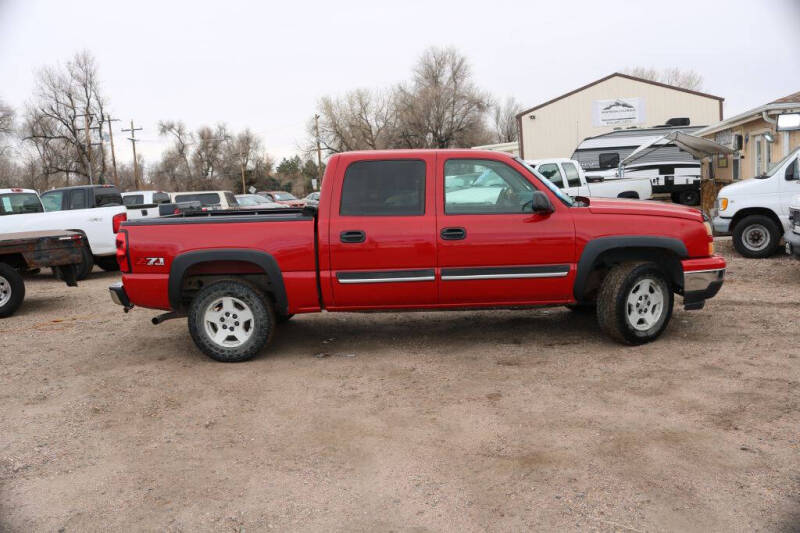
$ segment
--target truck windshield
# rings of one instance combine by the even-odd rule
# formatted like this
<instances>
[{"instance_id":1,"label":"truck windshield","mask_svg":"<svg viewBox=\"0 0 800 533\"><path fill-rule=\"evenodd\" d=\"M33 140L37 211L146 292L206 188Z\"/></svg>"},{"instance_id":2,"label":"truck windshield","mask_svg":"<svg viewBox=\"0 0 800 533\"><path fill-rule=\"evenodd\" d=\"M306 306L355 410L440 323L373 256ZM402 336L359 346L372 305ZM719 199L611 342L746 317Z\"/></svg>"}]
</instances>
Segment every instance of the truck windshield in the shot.
<instances>
[{"instance_id":1,"label":"truck windshield","mask_svg":"<svg viewBox=\"0 0 800 533\"><path fill-rule=\"evenodd\" d=\"M565 204L571 207L571 206L576 205L574 199L548 180L542 176L534 169L522 159L516 157L514 159L528 170L544 185L551 191Z\"/></svg>"},{"instance_id":2,"label":"truck windshield","mask_svg":"<svg viewBox=\"0 0 800 533\"><path fill-rule=\"evenodd\" d=\"M790 153L779 161L770 167L770 169L764 174L754 177L757 179L766 179L772 177L784 164L788 160L800 154L800 149L796 149L796 150Z\"/></svg>"},{"instance_id":3,"label":"truck windshield","mask_svg":"<svg viewBox=\"0 0 800 533\"><path fill-rule=\"evenodd\" d=\"M7 215L33 213L39 213L43 212L43 207L37 195L32 193L12 193L10 194L4 194L0 195L0 216Z\"/></svg>"}]
</instances>

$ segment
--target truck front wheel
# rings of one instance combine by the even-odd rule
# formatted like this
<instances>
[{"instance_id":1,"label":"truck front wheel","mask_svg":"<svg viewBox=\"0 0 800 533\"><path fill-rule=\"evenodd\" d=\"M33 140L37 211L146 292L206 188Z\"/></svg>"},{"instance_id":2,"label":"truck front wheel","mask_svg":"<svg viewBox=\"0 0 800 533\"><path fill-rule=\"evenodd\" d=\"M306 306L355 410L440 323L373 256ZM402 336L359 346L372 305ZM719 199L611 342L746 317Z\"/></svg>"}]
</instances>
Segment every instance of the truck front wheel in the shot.
<instances>
[{"instance_id":1,"label":"truck front wheel","mask_svg":"<svg viewBox=\"0 0 800 533\"><path fill-rule=\"evenodd\" d=\"M12 315L21 306L25 293L25 288L23 279L20 273L10 266L4 263L0 263L0 318Z\"/></svg>"},{"instance_id":2,"label":"truck front wheel","mask_svg":"<svg viewBox=\"0 0 800 533\"><path fill-rule=\"evenodd\" d=\"M614 266L605 278L598 294L597 309L598 322L602 330L613 339L626 344L639 345L655 340L666 328L671 317L674 297L668 281L660 269L653 263L630 262Z\"/></svg>"},{"instance_id":3,"label":"truck front wheel","mask_svg":"<svg viewBox=\"0 0 800 533\"><path fill-rule=\"evenodd\" d=\"M774 254L778 247L781 236L780 230L772 219L763 215L749 215L736 224L733 231L733 241L734 247L738 253L747 258L764 258Z\"/></svg>"},{"instance_id":4,"label":"truck front wheel","mask_svg":"<svg viewBox=\"0 0 800 533\"><path fill-rule=\"evenodd\" d=\"M270 300L255 286L244 280L222 280L205 287L196 294L190 306L188 316L188 324L191 336L200 350L213 359L223 362L238 362L247 360L255 356L271 340L276 322L274 310Z\"/></svg>"}]
</instances>

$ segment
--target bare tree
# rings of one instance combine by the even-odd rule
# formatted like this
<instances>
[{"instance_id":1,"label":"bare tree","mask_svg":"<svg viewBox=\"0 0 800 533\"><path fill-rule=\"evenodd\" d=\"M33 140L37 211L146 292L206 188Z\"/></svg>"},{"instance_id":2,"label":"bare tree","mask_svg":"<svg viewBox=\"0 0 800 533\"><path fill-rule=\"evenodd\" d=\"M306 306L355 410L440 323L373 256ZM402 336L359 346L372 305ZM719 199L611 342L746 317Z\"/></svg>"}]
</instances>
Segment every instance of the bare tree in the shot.
<instances>
[{"instance_id":1,"label":"bare tree","mask_svg":"<svg viewBox=\"0 0 800 533\"><path fill-rule=\"evenodd\" d=\"M86 178L92 175L101 183L105 182L106 162L102 149L96 151L89 157L92 150L86 139L84 120L89 120L91 125L101 125L106 118L105 109L106 101L100 90L96 62L87 51L76 54L64 67L47 67L39 72L35 81L34 98L27 106L23 128L23 139L33 144L41 159L43 173L50 175L62 173L68 176L72 174Z\"/></svg>"},{"instance_id":2,"label":"bare tree","mask_svg":"<svg viewBox=\"0 0 800 533\"><path fill-rule=\"evenodd\" d=\"M222 173L224 166L225 143L231 142L227 128L224 124L220 124L213 128L204 125L196 131L195 138L197 143L192 156L192 161L195 179L199 181L202 186L211 188L219 179L225 177Z\"/></svg>"},{"instance_id":3,"label":"bare tree","mask_svg":"<svg viewBox=\"0 0 800 533\"><path fill-rule=\"evenodd\" d=\"M514 97L508 97L503 104L494 103L493 108L493 124L495 139L498 143L514 142L518 140L518 126L516 116L522 109L521 105Z\"/></svg>"},{"instance_id":4,"label":"bare tree","mask_svg":"<svg viewBox=\"0 0 800 533\"><path fill-rule=\"evenodd\" d=\"M641 78L691 90L702 90L703 82L703 76L691 69L686 70L682 70L677 67L667 68L661 71L654 68L640 67L629 67L624 70L624 73Z\"/></svg>"},{"instance_id":5,"label":"bare tree","mask_svg":"<svg viewBox=\"0 0 800 533\"><path fill-rule=\"evenodd\" d=\"M14 119L15 115L14 111L11 107L1 100L0 101L0 137L14 134Z\"/></svg>"},{"instance_id":6,"label":"bare tree","mask_svg":"<svg viewBox=\"0 0 800 533\"><path fill-rule=\"evenodd\" d=\"M250 129L246 129L234 137L233 142L229 144L229 154L228 159L237 161L243 188L242 193L246 193L247 185L255 185L256 181L255 173L251 173L251 179L248 180L248 170L250 166L257 167L257 161L259 157L261 149L261 141Z\"/></svg>"},{"instance_id":7,"label":"bare tree","mask_svg":"<svg viewBox=\"0 0 800 533\"><path fill-rule=\"evenodd\" d=\"M438 148L465 147L489 142L491 138L483 119L491 103L489 95L478 89L471 79L471 71L465 57L452 48L431 47L423 53L414 69L412 83L399 85L396 91L400 128L401 144L411 148L418 147L434 147Z\"/></svg>"},{"instance_id":8,"label":"bare tree","mask_svg":"<svg viewBox=\"0 0 800 533\"><path fill-rule=\"evenodd\" d=\"M194 135L185 125L182 121L173 121L158 121L159 135L172 137L172 144L163 152L161 160L156 171L159 175L161 187L176 190L187 187L193 180L192 169L190 162L190 152L191 146L194 142Z\"/></svg>"},{"instance_id":9,"label":"bare tree","mask_svg":"<svg viewBox=\"0 0 800 533\"><path fill-rule=\"evenodd\" d=\"M397 116L393 93L386 91L371 91L364 89L357 89L346 94L341 98L323 97L318 104L320 141L322 148L330 153L366 149L384 149L394 147L397 141ZM316 134L314 121L310 120L307 130L310 138L314 139Z\"/></svg>"}]
</instances>

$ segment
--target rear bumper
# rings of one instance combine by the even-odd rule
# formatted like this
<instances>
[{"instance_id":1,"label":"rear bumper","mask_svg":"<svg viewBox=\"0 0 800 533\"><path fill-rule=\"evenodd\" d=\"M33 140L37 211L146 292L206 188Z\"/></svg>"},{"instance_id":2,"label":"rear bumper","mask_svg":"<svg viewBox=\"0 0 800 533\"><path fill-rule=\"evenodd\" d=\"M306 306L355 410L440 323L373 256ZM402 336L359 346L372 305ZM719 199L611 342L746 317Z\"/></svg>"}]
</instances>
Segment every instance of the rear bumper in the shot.
<instances>
[{"instance_id":1,"label":"rear bumper","mask_svg":"<svg viewBox=\"0 0 800 533\"><path fill-rule=\"evenodd\" d=\"M786 253L794 256L795 258L800 259L800 234L795 233L791 229L785 232L784 237L786 249Z\"/></svg>"},{"instance_id":2,"label":"rear bumper","mask_svg":"<svg viewBox=\"0 0 800 533\"><path fill-rule=\"evenodd\" d=\"M133 306L130 301L122 283L123 282L116 282L109 287L110 296L113 302L117 304L122 306L126 312L132 308Z\"/></svg>"},{"instance_id":3,"label":"rear bumper","mask_svg":"<svg viewBox=\"0 0 800 533\"><path fill-rule=\"evenodd\" d=\"M683 294L685 310L692 310L701 309L707 299L713 298L720 290L724 281L726 265L724 259L718 256L713 256L708 258L683 261L684 279Z\"/></svg>"}]
</instances>

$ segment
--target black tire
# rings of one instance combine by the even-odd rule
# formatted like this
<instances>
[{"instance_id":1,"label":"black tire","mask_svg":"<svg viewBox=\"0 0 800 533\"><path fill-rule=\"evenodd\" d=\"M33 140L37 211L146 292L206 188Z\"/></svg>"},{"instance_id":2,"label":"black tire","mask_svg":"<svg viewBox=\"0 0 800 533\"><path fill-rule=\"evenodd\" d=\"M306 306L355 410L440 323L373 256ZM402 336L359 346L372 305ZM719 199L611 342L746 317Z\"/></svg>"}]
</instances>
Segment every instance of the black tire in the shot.
<instances>
[{"instance_id":1,"label":"black tire","mask_svg":"<svg viewBox=\"0 0 800 533\"><path fill-rule=\"evenodd\" d=\"M574 304L569 304L564 307L577 314L591 314L595 313L597 308L596 303L578 303Z\"/></svg>"},{"instance_id":2,"label":"black tire","mask_svg":"<svg viewBox=\"0 0 800 533\"><path fill-rule=\"evenodd\" d=\"M778 248L782 235L777 225L770 217L763 215L748 215L735 225L733 232L733 241L734 247L738 253L747 258L764 258L773 255Z\"/></svg>"},{"instance_id":3,"label":"black tire","mask_svg":"<svg viewBox=\"0 0 800 533\"><path fill-rule=\"evenodd\" d=\"M602 330L613 339L625 344L638 345L653 341L665 330L671 318L674 296L667 278L655 263L628 262L614 266L605 278L599 291L597 303L597 315L599 324ZM641 304L643 309L655 309L657 300L655 293L660 294L661 304L658 315L647 314L647 318L637 313L637 306ZM639 301L634 305L629 304L629 297ZM652 288L652 293L647 290L648 286Z\"/></svg>"},{"instance_id":4,"label":"black tire","mask_svg":"<svg viewBox=\"0 0 800 533\"><path fill-rule=\"evenodd\" d=\"M677 203L692 206L700 204L700 192L697 190L692 189L681 191L677 196Z\"/></svg>"},{"instance_id":5,"label":"black tire","mask_svg":"<svg viewBox=\"0 0 800 533\"><path fill-rule=\"evenodd\" d=\"M25 293L25 288L23 279L20 273L10 266L4 263L0 263L0 318L11 316L21 305L24 299Z\"/></svg>"},{"instance_id":6,"label":"black tire","mask_svg":"<svg viewBox=\"0 0 800 533\"><path fill-rule=\"evenodd\" d=\"M82 260L80 264L76 265L76 280L79 281L86 279L93 268L94 264L94 259L88 247L82 247ZM53 275L60 280L64 280L58 269L53 268Z\"/></svg>"},{"instance_id":7,"label":"black tire","mask_svg":"<svg viewBox=\"0 0 800 533\"><path fill-rule=\"evenodd\" d=\"M287 322L295 315L293 314L276 314L276 322L279 324Z\"/></svg>"},{"instance_id":8,"label":"black tire","mask_svg":"<svg viewBox=\"0 0 800 533\"><path fill-rule=\"evenodd\" d=\"M112 256L94 256L94 263L98 265L103 271L110 272L119 271L119 265L116 258L116 254Z\"/></svg>"},{"instance_id":9,"label":"black tire","mask_svg":"<svg viewBox=\"0 0 800 533\"><path fill-rule=\"evenodd\" d=\"M238 362L250 359L271 341L276 322L275 315L271 301L254 285L244 280L233 279L218 281L203 288L197 293L189 307L188 320L189 331L195 343L201 351L213 359L222 362ZM236 299L243 307L226 307L215 310L211 307L223 298ZM220 313L220 324L215 330L216 320L209 322L207 313ZM242 313L250 312L252 319L239 323L236 310ZM230 326L231 334L220 340L216 340L211 336L211 332L219 332L223 336ZM236 335L243 335L247 338L237 345L224 345L229 343L240 342Z\"/></svg>"}]
</instances>

